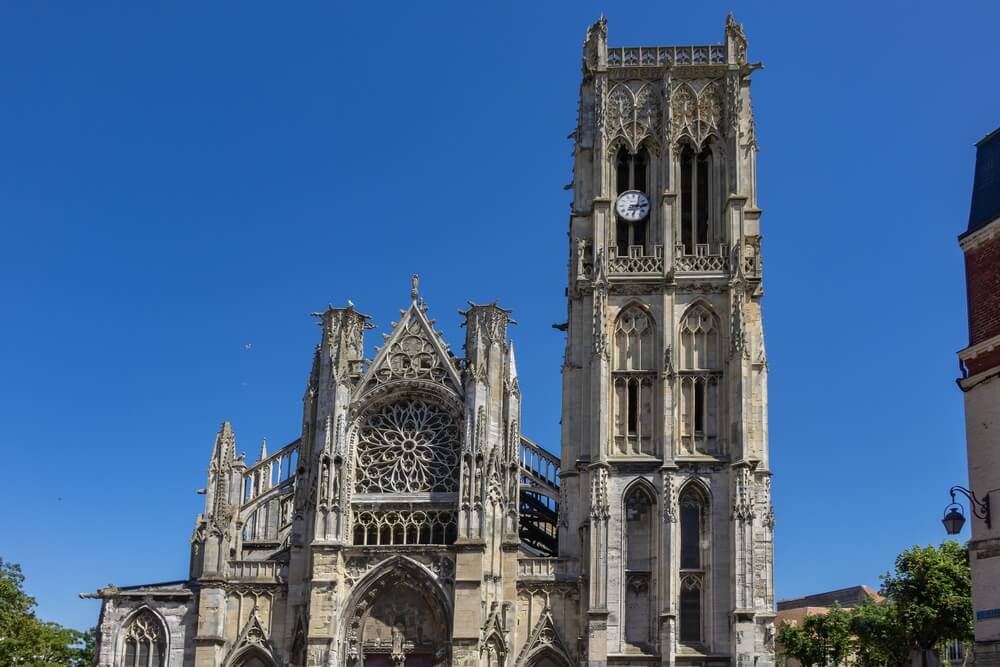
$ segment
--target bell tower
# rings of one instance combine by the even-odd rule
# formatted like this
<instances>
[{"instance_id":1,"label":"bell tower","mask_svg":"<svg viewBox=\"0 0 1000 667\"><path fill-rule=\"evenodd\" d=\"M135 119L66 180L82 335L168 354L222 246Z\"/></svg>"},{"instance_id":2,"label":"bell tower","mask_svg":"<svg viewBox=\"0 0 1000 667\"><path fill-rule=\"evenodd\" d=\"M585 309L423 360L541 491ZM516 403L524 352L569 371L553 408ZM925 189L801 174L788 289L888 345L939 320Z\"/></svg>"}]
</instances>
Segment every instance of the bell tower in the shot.
<instances>
[{"instance_id":1,"label":"bell tower","mask_svg":"<svg viewBox=\"0 0 1000 667\"><path fill-rule=\"evenodd\" d=\"M560 556L580 559L588 590L584 602L587 665L603 665L635 654L656 657L662 665L766 666L773 663L772 517L767 438L767 366L761 320L760 212L756 199L756 144L750 94L751 74L762 66L748 62L744 29L729 15L720 44L687 46L610 47L604 18L590 27L585 38L574 156L573 200L569 226L568 333L564 364Z\"/></svg>"}]
</instances>

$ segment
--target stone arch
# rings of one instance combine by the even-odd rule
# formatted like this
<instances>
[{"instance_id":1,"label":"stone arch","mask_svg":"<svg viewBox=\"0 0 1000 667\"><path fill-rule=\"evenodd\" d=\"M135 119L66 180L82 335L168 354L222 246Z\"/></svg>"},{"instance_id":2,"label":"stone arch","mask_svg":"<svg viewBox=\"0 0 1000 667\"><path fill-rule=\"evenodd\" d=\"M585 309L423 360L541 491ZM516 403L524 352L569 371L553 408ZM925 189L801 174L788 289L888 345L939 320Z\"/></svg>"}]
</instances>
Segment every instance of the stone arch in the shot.
<instances>
[{"instance_id":1,"label":"stone arch","mask_svg":"<svg viewBox=\"0 0 1000 667\"><path fill-rule=\"evenodd\" d=\"M572 667L573 664L570 658L562 651L556 647L548 646L543 646L536 649L528 654L522 662L521 667Z\"/></svg>"},{"instance_id":2,"label":"stone arch","mask_svg":"<svg viewBox=\"0 0 1000 667\"><path fill-rule=\"evenodd\" d=\"M278 667L277 663L269 652L258 646L248 645L241 648L235 652L227 663L227 667Z\"/></svg>"},{"instance_id":3,"label":"stone arch","mask_svg":"<svg viewBox=\"0 0 1000 667\"><path fill-rule=\"evenodd\" d=\"M450 652L452 620L448 596L429 572L419 564L403 556L396 556L378 565L358 583L344 608L341 632L345 654L341 664L347 667L363 667L367 665L395 664L401 667L443 667L450 664Z\"/></svg>"},{"instance_id":4,"label":"stone arch","mask_svg":"<svg viewBox=\"0 0 1000 667\"><path fill-rule=\"evenodd\" d=\"M677 486L677 498L680 499L689 489L693 490L702 495L704 501L710 506L713 502L712 493L710 488L703 479L693 475L690 475Z\"/></svg>"},{"instance_id":5,"label":"stone arch","mask_svg":"<svg viewBox=\"0 0 1000 667\"><path fill-rule=\"evenodd\" d=\"M622 497L621 535L624 572L622 598L625 604L622 610L624 639L628 645L649 651L654 643L654 623L656 604L656 587L658 528L655 487L644 478L637 478L625 488Z\"/></svg>"},{"instance_id":6,"label":"stone arch","mask_svg":"<svg viewBox=\"0 0 1000 667\"><path fill-rule=\"evenodd\" d=\"M710 577L713 546L712 516L712 500L709 488L702 479L691 476L678 488L678 506L679 520L677 525L679 565L678 572L678 639L682 644L702 644L711 634L712 582Z\"/></svg>"},{"instance_id":7,"label":"stone arch","mask_svg":"<svg viewBox=\"0 0 1000 667\"><path fill-rule=\"evenodd\" d=\"M114 640L115 654L114 665L126 665L126 641L134 623L138 622L141 617L150 619L155 624L155 628L162 638L162 652L159 665L168 665L169 654L171 647L171 639L169 629L163 616L154 608L144 603L129 613L118 627L117 634Z\"/></svg>"},{"instance_id":8,"label":"stone arch","mask_svg":"<svg viewBox=\"0 0 1000 667\"><path fill-rule=\"evenodd\" d=\"M654 370L657 359L656 348L657 335L656 320L649 306L636 300L630 300L619 309L615 319L613 330L614 346L614 369L619 370Z\"/></svg>"},{"instance_id":9,"label":"stone arch","mask_svg":"<svg viewBox=\"0 0 1000 667\"><path fill-rule=\"evenodd\" d=\"M722 341L723 335L720 318L715 309L707 300L700 298L692 302L683 312L678 320L677 329L677 339L679 347L679 367L683 370L707 369L717 370L722 368Z\"/></svg>"},{"instance_id":10,"label":"stone arch","mask_svg":"<svg viewBox=\"0 0 1000 667\"><path fill-rule=\"evenodd\" d=\"M508 663L508 654L507 645L500 633L494 630L487 638L484 643L481 651L482 659L480 663L486 667L506 667Z\"/></svg>"}]
</instances>

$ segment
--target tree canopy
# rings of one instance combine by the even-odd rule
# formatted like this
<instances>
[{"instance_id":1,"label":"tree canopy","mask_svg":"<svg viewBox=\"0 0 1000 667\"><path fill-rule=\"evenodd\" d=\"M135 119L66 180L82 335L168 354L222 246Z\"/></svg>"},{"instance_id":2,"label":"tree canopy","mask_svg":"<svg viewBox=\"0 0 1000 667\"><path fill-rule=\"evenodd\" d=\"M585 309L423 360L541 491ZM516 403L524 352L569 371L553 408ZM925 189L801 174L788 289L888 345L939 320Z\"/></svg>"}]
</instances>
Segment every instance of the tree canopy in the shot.
<instances>
[{"instance_id":1,"label":"tree canopy","mask_svg":"<svg viewBox=\"0 0 1000 667\"><path fill-rule=\"evenodd\" d=\"M94 648L94 630L86 633L41 620L33 613L37 602L23 590L24 577L19 565L0 560L0 665L34 667L88 667L92 664Z\"/></svg>"},{"instance_id":2,"label":"tree canopy","mask_svg":"<svg viewBox=\"0 0 1000 667\"><path fill-rule=\"evenodd\" d=\"M911 547L897 556L894 571L883 575L880 591L885 600L865 604L850 609L832 608L826 613L806 617L798 625L784 624L779 628L777 639L782 646L783 655L796 659L805 667L845 664L851 658L861 667L908 667L914 652L934 650L953 640L970 641L973 635L973 616L971 598L971 579L966 548L953 541L945 541L941 546Z\"/></svg>"}]
</instances>

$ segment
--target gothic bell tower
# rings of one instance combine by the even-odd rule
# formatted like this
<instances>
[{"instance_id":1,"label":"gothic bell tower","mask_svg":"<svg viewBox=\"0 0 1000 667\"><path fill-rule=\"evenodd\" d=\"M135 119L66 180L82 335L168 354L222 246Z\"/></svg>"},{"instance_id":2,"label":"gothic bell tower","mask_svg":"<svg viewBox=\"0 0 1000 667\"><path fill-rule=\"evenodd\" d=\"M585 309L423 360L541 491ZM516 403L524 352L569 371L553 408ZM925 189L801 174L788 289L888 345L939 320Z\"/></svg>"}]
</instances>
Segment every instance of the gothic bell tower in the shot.
<instances>
[{"instance_id":1,"label":"gothic bell tower","mask_svg":"<svg viewBox=\"0 0 1000 667\"><path fill-rule=\"evenodd\" d=\"M762 667L773 663L772 515L767 438L767 366L761 320L760 212L756 202L755 138L750 96L750 76L761 65L748 62L744 29L729 16L721 45L610 48L603 18L586 33L575 144L568 286L568 334L564 368L559 556L579 559L588 591L584 602L586 665L632 662L637 655L668 665Z\"/></svg>"}]
</instances>

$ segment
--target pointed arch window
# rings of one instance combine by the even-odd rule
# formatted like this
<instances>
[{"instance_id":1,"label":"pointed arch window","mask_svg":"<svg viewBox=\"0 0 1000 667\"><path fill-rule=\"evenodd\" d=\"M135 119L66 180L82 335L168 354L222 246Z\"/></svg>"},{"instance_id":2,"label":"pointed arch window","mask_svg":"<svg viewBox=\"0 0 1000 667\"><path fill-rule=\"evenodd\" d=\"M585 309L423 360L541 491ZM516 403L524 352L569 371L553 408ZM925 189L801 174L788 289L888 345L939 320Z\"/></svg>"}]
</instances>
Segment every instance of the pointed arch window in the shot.
<instances>
[{"instance_id":1,"label":"pointed arch window","mask_svg":"<svg viewBox=\"0 0 1000 667\"><path fill-rule=\"evenodd\" d=\"M162 625L151 611L146 610L137 615L131 622L126 631L124 641L124 659L121 667L163 667L165 663L166 640Z\"/></svg>"},{"instance_id":2,"label":"pointed arch window","mask_svg":"<svg viewBox=\"0 0 1000 667\"><path fill-rule=\"evenodd\" d=\"M679 427L682 454L721 454L719 431L722 391L720 328L718 319L705 305L697 304L686 313L680 322L678 334L679 348L679 369L676 382L680 414Z\"/></svg>"},{"instance_id":3,"label":"pointed arch window","mask_svg":"<svg viewBox=\"0 0 1000 667\"><path fill-rule=\"evenodd\" d=\"M704 602L706 598L704 593L708 556L710 552L707 536L708 504L705 495L697 488L690 486L679 495L680 521L680 586L678 606L680 612L679 623L679 638L681 642L698 644L704 642Z\"/></svg>"},{"instance_id":4,"label":"pointed arch window","mask_svg":"<svg viewBox=\"0 0 1000 667\"><path fill-rule=\"evenodd\" d=\"M656 377L654 348L656 339L654 322L645 309L633 303L621 312L615 322L612 380L613 388L613 453L620 455L655 454L653 442L653 411Z\"/></svg>"},{"instance_id":5,"label":"pointed arch window","mask_svg":"<svg viewBox=\"0 0 1000 667\"><path fill-rule=\"evenodd\" d=\"M653 497L644 487L636 486L625 496L625 541L625 638L627 643L638 648L648 649L652 647L654 598L653 574L656 570L656 554L653 515Z\"/></svg>"},{"instance_id":6,"label":"pointed arch window","mask_svg":"<svg viewBox=\"0 0 1000 667\"><path fill-rule=\"evenodd\" d=\"M679 249L686 255L708 256L720 254L723 239L721 213L722 202L721 183L721 166L711 143L707 142L699 151L686 142L680 152L680 222Z\"/></svg>"},{"instance_id":7,"label":"pointed arch window","mask_svg":"<svg viewBox=\"0 0 1000 667\"><path fill-rule=\"evenodd\" d=\"M248 653L246 653L235 663L237 667L273 667L274 662L267 657L264 653L259 650L253 650Z\"/></svg>"},{"instance_id":8,"label":"pointed arch window","mask_svg":"<svg viewBox=\"0 0 1000 667\"><path fill-rule=\"evenodd\" d=\"M615 198L626 191L637 190L649 196L649 153L643 146L633 153L623 146L617 151L615 159ZM646 254L644 249L646 245L649 217L641 221L631 222L616 218L615 233L615 243L618 256L629 256L629 248L634 245L643 248L639 255Z\"/></svg>"}]
</instances>

